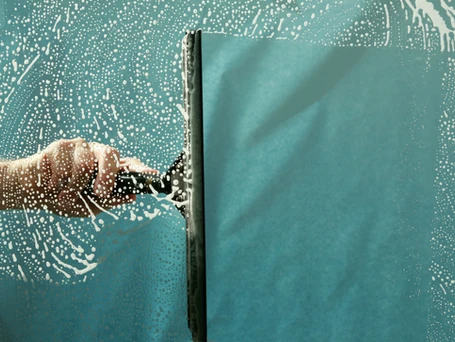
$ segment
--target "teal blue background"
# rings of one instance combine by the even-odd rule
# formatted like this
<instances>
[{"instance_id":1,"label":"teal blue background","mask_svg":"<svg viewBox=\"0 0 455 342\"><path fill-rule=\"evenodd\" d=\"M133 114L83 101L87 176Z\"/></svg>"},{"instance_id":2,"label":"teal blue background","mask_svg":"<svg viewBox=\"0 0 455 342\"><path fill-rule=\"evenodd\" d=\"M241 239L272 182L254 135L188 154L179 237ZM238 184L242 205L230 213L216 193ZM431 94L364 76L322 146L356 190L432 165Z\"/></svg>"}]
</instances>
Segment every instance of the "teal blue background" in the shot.
<instances>
[{"instance_id":1,"label":"teal blue background","mask_svg":"<svg viewBox=\"0 0 455 342\"><path fill-rule=\"evenodd\" d=\"M431 252L430 244L435 204L434 180L441 98L440 73L437 66L427 69L425 53L378 49L325 47L312 44L203 35L207 257L208 318L209 338L218 341L424 341L428 327Z\"/></svg>"}]
</instances>

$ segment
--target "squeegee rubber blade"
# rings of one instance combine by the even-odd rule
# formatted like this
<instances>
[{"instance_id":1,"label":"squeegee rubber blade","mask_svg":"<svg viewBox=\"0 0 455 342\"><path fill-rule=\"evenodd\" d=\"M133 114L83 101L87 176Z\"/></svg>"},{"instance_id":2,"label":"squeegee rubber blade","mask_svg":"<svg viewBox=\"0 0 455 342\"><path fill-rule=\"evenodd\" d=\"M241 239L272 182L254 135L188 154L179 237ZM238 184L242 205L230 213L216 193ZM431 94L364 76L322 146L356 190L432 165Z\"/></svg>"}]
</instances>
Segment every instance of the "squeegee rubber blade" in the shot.
<instances>
[{"instance_id":1,"label":"squeegee rubber blade","mask_svg":"<svg viewBox=\"0 0 455 342\"><path fill-rule=\"evenodd\" d=\"M205 248L204 199L203 131L202 92L201 30L188 32L183 41L183 67L185 111L187 115L185 122L185 150L187 154L186 161L191 181L187 188L188 196L188 210L186 219L187 237L187 275L188 297L188 324L192 334L193 342L207 342L206 303L206 271Z\"/></svg>"}]
</instances>

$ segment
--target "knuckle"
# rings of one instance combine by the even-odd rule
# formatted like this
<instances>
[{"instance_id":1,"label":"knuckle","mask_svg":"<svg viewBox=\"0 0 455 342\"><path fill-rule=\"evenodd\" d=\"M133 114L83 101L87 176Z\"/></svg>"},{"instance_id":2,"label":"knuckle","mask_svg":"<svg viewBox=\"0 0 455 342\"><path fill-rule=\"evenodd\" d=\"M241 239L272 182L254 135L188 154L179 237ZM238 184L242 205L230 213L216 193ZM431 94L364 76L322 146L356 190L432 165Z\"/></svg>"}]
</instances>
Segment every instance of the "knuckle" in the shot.
<instances>
[{"instance_id":1,"label":"knuckle","mask_svg":"<svg viewBox=\"0 0 455 342\"><path fill-rule=\"evenodd\" d=\"M71 140L63 139L59 139L59 140L55 142L55 150L59 151L60 152L65 152L70 151L75 148L74 142L73 144Z\"/></svg>"},{"instance_id":2,"label":"knuckle","mask_svg":"<svg viewBox=\"0 0 455 342\"><path fill-rule=\"evenodd\" d=\"M60 147L64 142L64 140L62 139L58 139L60 140L57 140L48 145L48 147L44 150L50 151L54 151L60 149Z\"/></svg>"},{"instance_id":3,"label":"knuckle","mask_svg":"<svg viewBox=\"0 0 455 342\"><path fill-rule=\"evenodd\" d=\"M60 139L57 141L59 146L68 146L70 142L70 140L66 139Z\"/></svg>"},{"instance_id":4,"label":"knuckle","mask_svg":"<svg viewBox=\"0 0 455 342\"><path fill-rule=\"evenodd\" d=\"M87 143L90 148L96 148L98 145L98 143L96 142L89 142Z\"/></svg>"},{"instance_id":5,"label":"knuckle","mask_svg":"<svg viewBox=\"0 0 455 342\"><path fill-rule=\"evenodd\" d=\"M86 141L82 138L80 137L79 137L72 139L72 141L76 143L82 143Z\"/></svg>"},{"instance_id":6,"label":"knuckle","mask_svg":"<svg viewBox=\"0 0 455 342\"><path fill-rule=\"evenodd\" d=\"M79 137L72 140L72 141L76 146L84 148L88 148L89 146L85 139Z\"/></svg>"}]
</instances>

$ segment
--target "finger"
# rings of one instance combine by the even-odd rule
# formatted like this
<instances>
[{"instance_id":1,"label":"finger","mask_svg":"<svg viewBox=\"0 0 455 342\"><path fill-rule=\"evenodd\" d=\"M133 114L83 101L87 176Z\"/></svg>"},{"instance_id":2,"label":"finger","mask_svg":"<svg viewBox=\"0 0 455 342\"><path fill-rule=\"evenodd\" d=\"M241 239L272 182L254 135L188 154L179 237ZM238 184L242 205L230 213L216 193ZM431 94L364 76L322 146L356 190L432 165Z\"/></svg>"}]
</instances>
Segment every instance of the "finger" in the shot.
<instances>
[{"instance_id":1,"label":"finger","mask_svg":"<svg viewBox=\"0 0 455 342\"><path fill-rule=\"evenodd\" d=\"M72 147L69 141L65 140L59 140L49 146L49 148L46 153L48 162L50 167L51 179L48 187L51 192L55 192L59 193L65 188L70 181L72 166L73 162L74 144Z\"/></svg>"},{"instance_id":2,"label":"finger","mask_svg":"<svg viewBox=\"0 0 455 342\"><path fill-rule=\"evenodd\" d=\"M63 190L58 196L58 200L61 212L71 217L86 217L95 216L103 212L105 212L120 205L132 203L136 200L136 195L112 196L108 199L106 199L95 197L83 192L76 192L67 190Z\"/></svg>"},{"instance_id":3,"label":"finger","mask_svg":"<svg viewBox=\"0 0 455 342\"><path fill-rule=\"evenodd\" d=\"M71 217L93 217L103 212L105 212L117 206L134 202L136 200L136 196L122 196L124 197L113 196L109 199L104 199L92 196L86 193L75 192L66 190L63 190L58 197L61 212Z\"/></svg>"},{"instance_id":4,"label":"finger","mask_svg":"<svg viewBox=\"0 0 455 342\"><path fill-rule=\"evenodd\" d=\"M96 215L104 211L109 210L118 206L125 204L133 203L136 199L136 195L125 195L123 196L112 196L112 197L108 199L92 198L92 200L97 204L91 203L94 206L91 208L92 212Z\"/></svg>"},{"instance_id":5,"label":"finger","mask_svg":"<svg viewBox=\"0 0 455 342\"><path fill-rule=\"evenodd\" d=\"M98 164L98 171L94 186L94 191L97 196L103 198L111 198L115 183L115 178L120 168L120 163L119 152L115 149L111 147L101 144L94 143L90 144L90 145Z\"/></svg>"},{"instance_id":6,"label":"finger","mask_svg":"<svg viewBox=\"0 0 455 342\"><path fill-rule=\"evenodd\" d=\"M156 174L160 172L150 167L149 167L141 162L141 161L135 158L121 158L120 161L120 165L121 169L127 171L132 172L136 172L149 173Z\"/></svg>"},{"instance_id":7,"label":"finger","mask_svg":"<svg viewBox=\"0 0 455 342\"><path fill-rule=\"evenodd\" d=\"M72 170L71 180L68 185L69 191L82 191L87 185L90 181L94 172L95 161L95 157L88 144L85 140L79 138L71 141L74 145L74 150Z\"/></svg>"},{"instance_id":8,"label":"finger","mask_svg":"<svg viewBox=\"0 0 455 342\"><path fill-rule=\"evenodd\" d=\"M48 189L49 185L51 181L51 175L50 162L48 156L44 153L40 153L37 157L37 188L40 189L44 188Z\"/></svg>"},{"instance_id":9,"label":"finger","mask_svg":"<svg viewBox=\"0 0 455 342\"><path fill-rule=\"evenodd\" d=\"M94 215L92 211L93 209L91 205L86 201L86 197L83 195L81 193L67 190L63 190L58 196L58 201L61 211L71 217L88 217ZM85 200L81 199L85 197Z\"/></svg>"}]
</instances>

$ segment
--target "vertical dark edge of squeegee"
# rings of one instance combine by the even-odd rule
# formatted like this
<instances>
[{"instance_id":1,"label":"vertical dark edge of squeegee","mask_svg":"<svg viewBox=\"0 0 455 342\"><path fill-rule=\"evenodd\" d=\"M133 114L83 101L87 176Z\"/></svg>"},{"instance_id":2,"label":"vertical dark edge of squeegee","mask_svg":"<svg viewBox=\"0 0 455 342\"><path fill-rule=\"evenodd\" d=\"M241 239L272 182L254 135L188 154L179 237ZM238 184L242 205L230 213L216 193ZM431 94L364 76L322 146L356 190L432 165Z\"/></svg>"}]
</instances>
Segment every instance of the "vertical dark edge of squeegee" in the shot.
<instances>
[{"instance_id":1,"label":"vertical dark edge of squeegee","mask_svg":"<svg viewBox=\"0 0 455 342\"><path fill-rule=\"evenodd\" d=\"M191 72L186 76L192 78L188 81L192 86L192 90L189 95L188 101L190 101L189 111L190 149L192 175L191 196L191 210L189 218L189 227L187 243L188 273L188 286L189 326L193 337L193 341L198 342L207 342L207 315L206 292L206 270L205 245L204 188L203 129L202 73L202 52L201 47L202 33L199 29L198 31L188 33L189 37L192 41L187 63L192 63Z\"/></svg>"}]
</instances>

